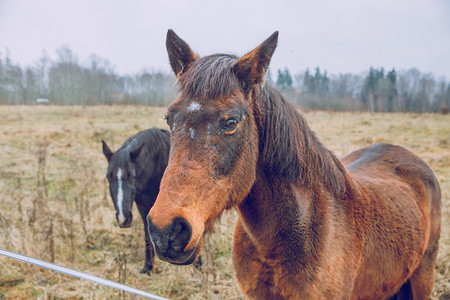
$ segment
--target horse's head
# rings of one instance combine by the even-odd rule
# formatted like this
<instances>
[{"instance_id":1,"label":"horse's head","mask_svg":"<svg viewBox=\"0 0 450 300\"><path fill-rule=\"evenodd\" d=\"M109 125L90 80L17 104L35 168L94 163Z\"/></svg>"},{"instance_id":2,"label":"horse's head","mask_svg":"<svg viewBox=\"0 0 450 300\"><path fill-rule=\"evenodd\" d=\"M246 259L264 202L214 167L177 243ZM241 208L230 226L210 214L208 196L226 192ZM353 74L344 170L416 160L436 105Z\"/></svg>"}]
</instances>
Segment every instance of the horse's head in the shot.
<instances>
[{"instance_id":1,"label":"horse's head","mask_svg":"<svg viewBox=\"0 0 450 300\"><path fill-rule=\"evenodd\" d=\"M199 58L182 39L169 29L167 36L167 48L171 66L177 77L177 82L180 89L180 96L169 106L166 119L171 131L171 146L168 166L162 180L158 197L148 216L151 238L159 258L175 264L191 264L197 257L201 247L204 233L212 228L213 223L223 211L240 203L249 192L255 180L259 149L258 130L257 124L260 120L259 109L254 97L255 93L264 83L265 74L277 43L278 33L275 33L254 50L240 58L229 55L215 55Z\"/></svg>"},{"instance_id":2,"label":"horse's head","mask_svg":"<svg viewBox=\"0 0 450 300\"><path fill-rule=\"evenodd\" d=\"M132 207L136 192L135 180L136 174L135 162L139 155L142 148L143 144L132 151L127 151L127 149L121 149L115 153L110 149L105 141L102 141L103 148L103 152L108 162L107 177L109 183L110 193L112 199L116 210L116 218L120 227L123 228L127 228L131 226L132 218Z\"/></svg>"}]
</instances>

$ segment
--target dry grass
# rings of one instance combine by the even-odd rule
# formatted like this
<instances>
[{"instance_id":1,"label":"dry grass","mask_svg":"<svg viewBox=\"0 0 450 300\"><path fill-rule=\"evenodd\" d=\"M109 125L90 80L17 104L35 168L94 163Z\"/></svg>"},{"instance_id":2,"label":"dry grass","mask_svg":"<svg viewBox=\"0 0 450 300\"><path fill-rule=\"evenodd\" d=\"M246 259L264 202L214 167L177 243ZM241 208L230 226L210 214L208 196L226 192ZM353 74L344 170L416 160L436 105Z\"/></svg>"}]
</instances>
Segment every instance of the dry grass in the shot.
<instances>
[{"instance_id":1,"label":"dry grass","mask_svg":"<svg viewBox=\"0 0 450 300\"><path fill-rule=\"evenodd\" d=\"M133 225L130 229L120 229L116 223L104 176L107 164L101 151L101 139L105 139L115 150L129 136L149 127L167 127L163 120L164 108L137 107L128 106L110 107L0 106L0 240L0 248L32 256L136 287L155 294L176 299L242 299L232 268L230 253L236 216L234 211L225 214L215 228L215 232L207 238L204 254L205 260L202 272L191 266L178 267L156 260L156 272L149 276L138 274L144 263L144 235L141 221L136 210ZM440 182L443 198L443 223L433 299L450 297L450 240L449 236L450 194L450 117L446 115L339 113L309 112L306 116L311 126L323 142L339 156L375 142L387 142L402 145L420 156L432 167ZM125 295L112 289L0 257L0 298L15 299L114 299L118 298L135 299L140 298L129 294Z\"/></svg>"}]
</instances>

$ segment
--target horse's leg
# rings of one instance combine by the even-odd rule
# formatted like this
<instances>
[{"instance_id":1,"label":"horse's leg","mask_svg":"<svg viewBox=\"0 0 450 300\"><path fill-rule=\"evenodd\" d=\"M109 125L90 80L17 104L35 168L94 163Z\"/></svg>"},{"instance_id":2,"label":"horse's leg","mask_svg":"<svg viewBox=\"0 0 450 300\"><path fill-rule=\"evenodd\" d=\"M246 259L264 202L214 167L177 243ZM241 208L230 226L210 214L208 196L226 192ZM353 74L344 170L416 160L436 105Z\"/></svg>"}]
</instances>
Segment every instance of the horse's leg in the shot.
<instances>
[{"instance_id":1,"label":"horse's leg","mask_svg":"<svg viewBox=\"0 0 450 300\"><path fill-rule=\"evenodd\" d=\"M430 243L422 258L421 262L410 278L413 299L429 299L432 293L434 282L434 269L437 255L438 251L438 238Z\"/></svg>"},{"instance_id":2,"label":"horse's leg","mask_svg":"<svg viewBox=\"0 0 450 300\"><path fill-rule=\"evenodd\" d=\"M149 212L151 207L144 205L136 203L140 214L142 218L144 226L145 235L146 251L146 258L144 267L140 272L140 273L145 274L150 274L150 272L153 268L154 256L154 250L150 238L147 220L148 211Z\"/></svg>"},{"instance_id":3,"label":"horse's leg","mask_svg":"<svg viewBox=\"0 0 450 300\"><path fill-rule=\"evenodd\" d=\"M413 300L412 296L411 283L409 279L408 279L406 283L404 283L400 289L396 294L392 296L385 300Z\"/></svg>"},{"instance_id":4,"label":"horse's leg","mask_svg":"<svg viewBox=\"0 0 450 300\"><path fill-rule=\"evenodd\" d=\"M432 293L435 277L434 270L439 247L439 242L441 222L441 210L440 191L438 186L435 186L435 188L432 192L430 210L430 234L427 247L423 256L418 266L410 278L413 297L413 299L429 299ZM438 184L434 178L435 183Z\"/></svg>"}]
</instances>

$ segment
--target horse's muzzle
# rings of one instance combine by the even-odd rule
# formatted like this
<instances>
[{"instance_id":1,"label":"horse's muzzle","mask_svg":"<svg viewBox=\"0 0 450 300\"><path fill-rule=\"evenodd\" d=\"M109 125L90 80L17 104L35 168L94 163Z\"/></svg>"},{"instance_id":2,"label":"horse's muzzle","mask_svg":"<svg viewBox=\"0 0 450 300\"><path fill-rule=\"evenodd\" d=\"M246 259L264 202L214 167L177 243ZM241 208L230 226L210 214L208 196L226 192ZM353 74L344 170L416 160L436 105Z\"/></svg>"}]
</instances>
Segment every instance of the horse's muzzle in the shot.
<instances>
[{"instance_id":1,"label":"horse's muzzle","mask_svg":"<svg viewBox=\"0 0 450 300\"><path fill-rule=\"evenodd\" d=\"M192 264L196 257L197 251L197 247L193 247L192 249L186 250L185 249L189 242L192 236L192 227L185 219L180 217L175 219L171 224L162 230L155 226L149 217L147 215L147 218L150 236L157 255L160 259L173 264L182 265Z\"/></svg>"},{"instance_id":2,"label":"horse's muzzle","mask_svg":"<svg viewBox=\"0 0 450 300\"><path fill-rule=\"evenodd\" d=\"M118 212L116 215L116 219L120 228L127 228L131 227L132 219L133 218L131 212L130 214L126 216L125 220L122 222L121 223L118 216Z\"/></svg>"}]
</instances>

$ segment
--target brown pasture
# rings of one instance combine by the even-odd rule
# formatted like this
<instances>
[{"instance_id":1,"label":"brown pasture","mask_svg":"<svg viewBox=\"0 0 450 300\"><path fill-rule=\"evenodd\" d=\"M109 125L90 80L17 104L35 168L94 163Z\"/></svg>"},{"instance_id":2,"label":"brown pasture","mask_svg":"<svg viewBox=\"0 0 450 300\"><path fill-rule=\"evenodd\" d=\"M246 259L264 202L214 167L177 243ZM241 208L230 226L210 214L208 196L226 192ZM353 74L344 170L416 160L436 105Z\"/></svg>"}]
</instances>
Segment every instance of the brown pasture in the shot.
<instances>
[{"instance_id":1,"label":"brown pasture","mask_svg":"<svg viewBox=\"0 0 450 300\"><path fill-rule=\"evenodd\" d=\"M117 148L128 137L148 127L167 128L163 118L166 108L125 106L89 107L20 106L0 106L0 248L50 261L94 275L121 282L155 294L175 299L239 299L243 298L235 278L230 256L236 215L234 211L224 214L214 228L215 233L207 238L204 249L204 264L201 271L191 266L179 267L157 260L155 272L150 277L138 273L145 258L142 250L144 246L141 220L136 217L130 229L120 229L116 223L113 206L108 194L105 176L106 163L101 150L101 139L111 141L112 148ZM441 187L443 204L441 241L436 270L436 281L432 299L447 299L450 295L450 239L449 235L450 197L450 119L449 115L425 114L383 114L306 112L305 117L322 142L340 157L362 147L378 142L385 142L400 145L420 156L434 171ZM1 257L0 262L0 298L13 299L47 298L52 299L71 299L138 298L112 289Z\"/></svg>"}]
</instances>

